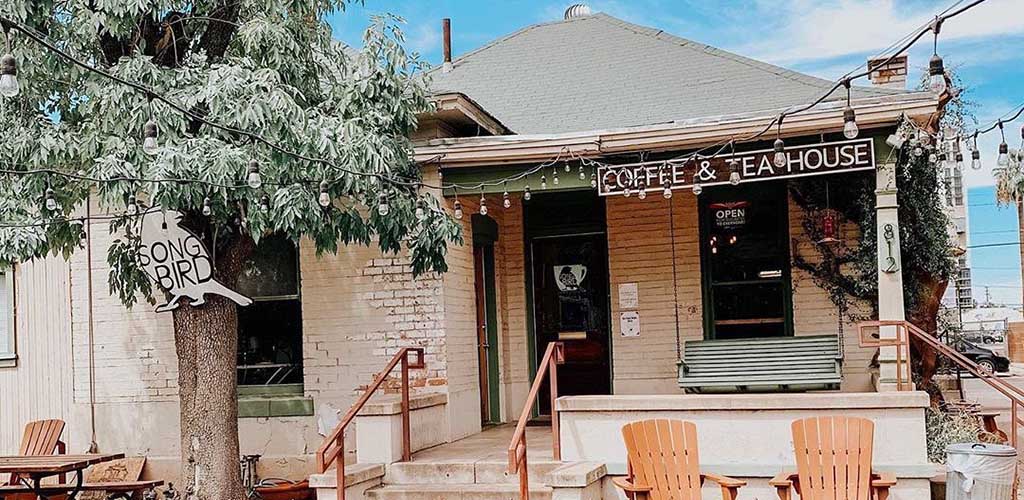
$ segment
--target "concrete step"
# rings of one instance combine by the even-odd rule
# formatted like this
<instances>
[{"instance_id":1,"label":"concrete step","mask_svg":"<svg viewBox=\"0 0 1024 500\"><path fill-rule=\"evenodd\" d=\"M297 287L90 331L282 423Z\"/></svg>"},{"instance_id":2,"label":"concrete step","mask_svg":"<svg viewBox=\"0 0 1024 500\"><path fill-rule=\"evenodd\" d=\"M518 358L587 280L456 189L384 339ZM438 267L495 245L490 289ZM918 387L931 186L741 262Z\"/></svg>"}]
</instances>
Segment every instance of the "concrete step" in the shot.
<instances>
[{"instance_id":1,"label":"concrete step","mask_svg":"<svg viewBox=\"0 0 1024 500\"><path fill-rule=\"evenodd\" d=\"M366 498L370 500L520 500L518 484L492 484L452 483L450 484L422 484L388 485L371 489L366 491ZM552 493L551 487L531 486L530 491L530 500L550 500Z\"/></svg>"},{"instance_id":2,"label":"concrete step","mask_svg":"<svg viewBox=\"0 0 1024 500\"><path fill-rule=\"evenodd\" d=\"M417 462L395 463L388 466L384 479L384 484L399 484L403 485L418 484L513 484L518 485L518 475L507 474L507 461L446 462L439 461L437 462ZM553 461L528 462L530 485L543 485L549 472L564 464Z\"/></svg>"}]
</instances>

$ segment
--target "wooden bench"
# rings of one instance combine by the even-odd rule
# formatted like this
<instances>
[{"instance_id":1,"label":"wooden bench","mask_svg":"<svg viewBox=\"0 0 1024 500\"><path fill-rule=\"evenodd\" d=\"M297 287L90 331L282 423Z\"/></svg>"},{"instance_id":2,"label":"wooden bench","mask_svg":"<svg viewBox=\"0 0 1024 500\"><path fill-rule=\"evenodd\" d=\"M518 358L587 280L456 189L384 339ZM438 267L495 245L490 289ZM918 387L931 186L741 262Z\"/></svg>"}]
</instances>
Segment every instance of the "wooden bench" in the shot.
<instances>
[{"instance_id":1,"label":"wooden bench","mask_svg":"<svg viewBox=\"0 0 1024 500\"><path fill-rule=\"evenodd\" d=\"M121 499L130 500L135 492L148 490L163 485L163 481L157 480L148 480L144 481L112 482L90 483L83 483L79 491L106 491L108 500ZM8 495L23 494L31 494L35 492L31 487L21 484L11 485L0 486L0 500ZM40 487L44 494L62 495L75 488L75 484L44 484Z\"/></svg>"},{"instance_id":2,"label":"wooden bench","mask_svg":"<svg viewBox=\"0 0 1024 500\"><path fill-rule=\"evenodd\" d=\"M700 341L685 341L684 359L679 366L679 387L691 392L795 391L838 389L841 381L841 365L842 357L838 335L809 336Z\"/></svg>"}]
</instances>

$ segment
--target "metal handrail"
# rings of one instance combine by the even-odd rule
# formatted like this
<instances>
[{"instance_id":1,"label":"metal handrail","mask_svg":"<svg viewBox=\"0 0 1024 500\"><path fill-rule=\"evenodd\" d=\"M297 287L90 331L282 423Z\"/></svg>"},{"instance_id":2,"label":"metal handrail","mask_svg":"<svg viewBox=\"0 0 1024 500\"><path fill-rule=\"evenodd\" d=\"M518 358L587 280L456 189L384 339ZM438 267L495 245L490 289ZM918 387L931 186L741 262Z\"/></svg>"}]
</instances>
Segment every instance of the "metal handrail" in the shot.
<instances>
[{"instance_id":1,"label":"metal handrail","mask_svg":"<svg viewBox=\"0 0 1024 500\"><path fill-rule=\"evenodd\" d=\"M1018 427L1024 424L1024 420L1019 415L1018 408L1024 408L1024 390L1000 378L995 374L982 367L936 337L907 321L886 320L861 322L858 326L861 347L879 347L888 346L897 348L897 360L896 374L898 391L912 390L910 359L910 336L916 338L938 353L944 355L1001 394L1009 399L1011 404L1011 444L1016 448L1018 440ZM864 335L865 328L882 328L885 327L895 327L896 336L887 338L872 338Z\"/></svg>"},{"instance_id":2,"label":"metal handrail","mask_svg":"<svg viewBox=\"0 0 1024 500\"><path fill-rule=\"evenodd\" d=\"M423 348L406 348L401 349L389 362L381 372L375 375L374 381L353 405L333 430L325 439L316 452L316 461L319 472L324 474L335 461L336 463L337 484L336 488L338 500L345 500L345 482L344 437L346 428L388 376L395 367L401 364L401 383L402 447L402 461L409 461L411 457L410 434L409 377L409 369L420 369L425 367ZM415 362L410 362L409 353L416 353Z\"/></svg>"},{"instance_id":3,"label":"metal handrail","mask_svg":"<svg viewBox=\"0 0 1024 500\"><path fill-rule=\"evenodd\" d=\"M508 474L519 474L520 500L529 500L529 487L527 457L526 425L530 418L546 373L550 380L550 397L553 458L557 461L561 460L560 451L559 420L556 404L556 400L558 396L557 371L557 365L564 363L564 344L560 342L550 342L547 347L543 356L514 432L508 450Z\"/></svg>"}]
</instances>

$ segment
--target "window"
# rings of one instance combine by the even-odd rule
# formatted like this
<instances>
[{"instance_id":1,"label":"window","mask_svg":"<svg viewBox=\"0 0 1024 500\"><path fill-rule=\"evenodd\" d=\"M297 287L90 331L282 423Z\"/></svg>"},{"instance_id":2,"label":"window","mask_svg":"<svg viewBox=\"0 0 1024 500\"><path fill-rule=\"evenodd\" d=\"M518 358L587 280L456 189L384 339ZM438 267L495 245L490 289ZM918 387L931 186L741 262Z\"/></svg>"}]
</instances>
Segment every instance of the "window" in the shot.
<instances>
[{"instance_id":1,"label":"window","mask_svg":"<svg viewBox=\"0 0 1024 500\"><path fill-rule=\"evenodd\" d=\"M7 367L16 365L16 359L14 317L15 310L14 295L14 279L13 270L0 271L0 367Z\"/></svg>"},{"instance_id":2,"label":"window","mask_svg":"<svg viewBox=\"0 0 1024 500\"><path fill-rule=\"evenodd\" d=\"M302 324L299 285L299 259L296 245L286 237L275 236L262 239L239 278L238 291L253 299L253 304L239 309L238 385L243 386L282 386L291 386L301 393L302 375Z\"/></svg>"}]
</instances>

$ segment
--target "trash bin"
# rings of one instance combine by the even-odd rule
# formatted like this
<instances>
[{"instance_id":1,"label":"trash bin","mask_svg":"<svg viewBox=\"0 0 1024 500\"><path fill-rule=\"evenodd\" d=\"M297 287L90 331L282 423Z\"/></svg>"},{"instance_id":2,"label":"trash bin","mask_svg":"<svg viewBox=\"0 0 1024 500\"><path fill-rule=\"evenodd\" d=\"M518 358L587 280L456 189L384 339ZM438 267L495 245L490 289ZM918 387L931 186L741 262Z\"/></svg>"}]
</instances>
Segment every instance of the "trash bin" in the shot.
<instances>
[{"instance_id":1,"label":"trash bin","mask_svg":"<svg viewBox=\"0 0 1024 500\"><path fill-rule=\"evenodd\" d=\"M948 468L946 490L946 500L1011 500L1017 460L1017 451L1009 446L995 444L973 443L952 444L946 448Z\"/></svg>"}]
</instances>

